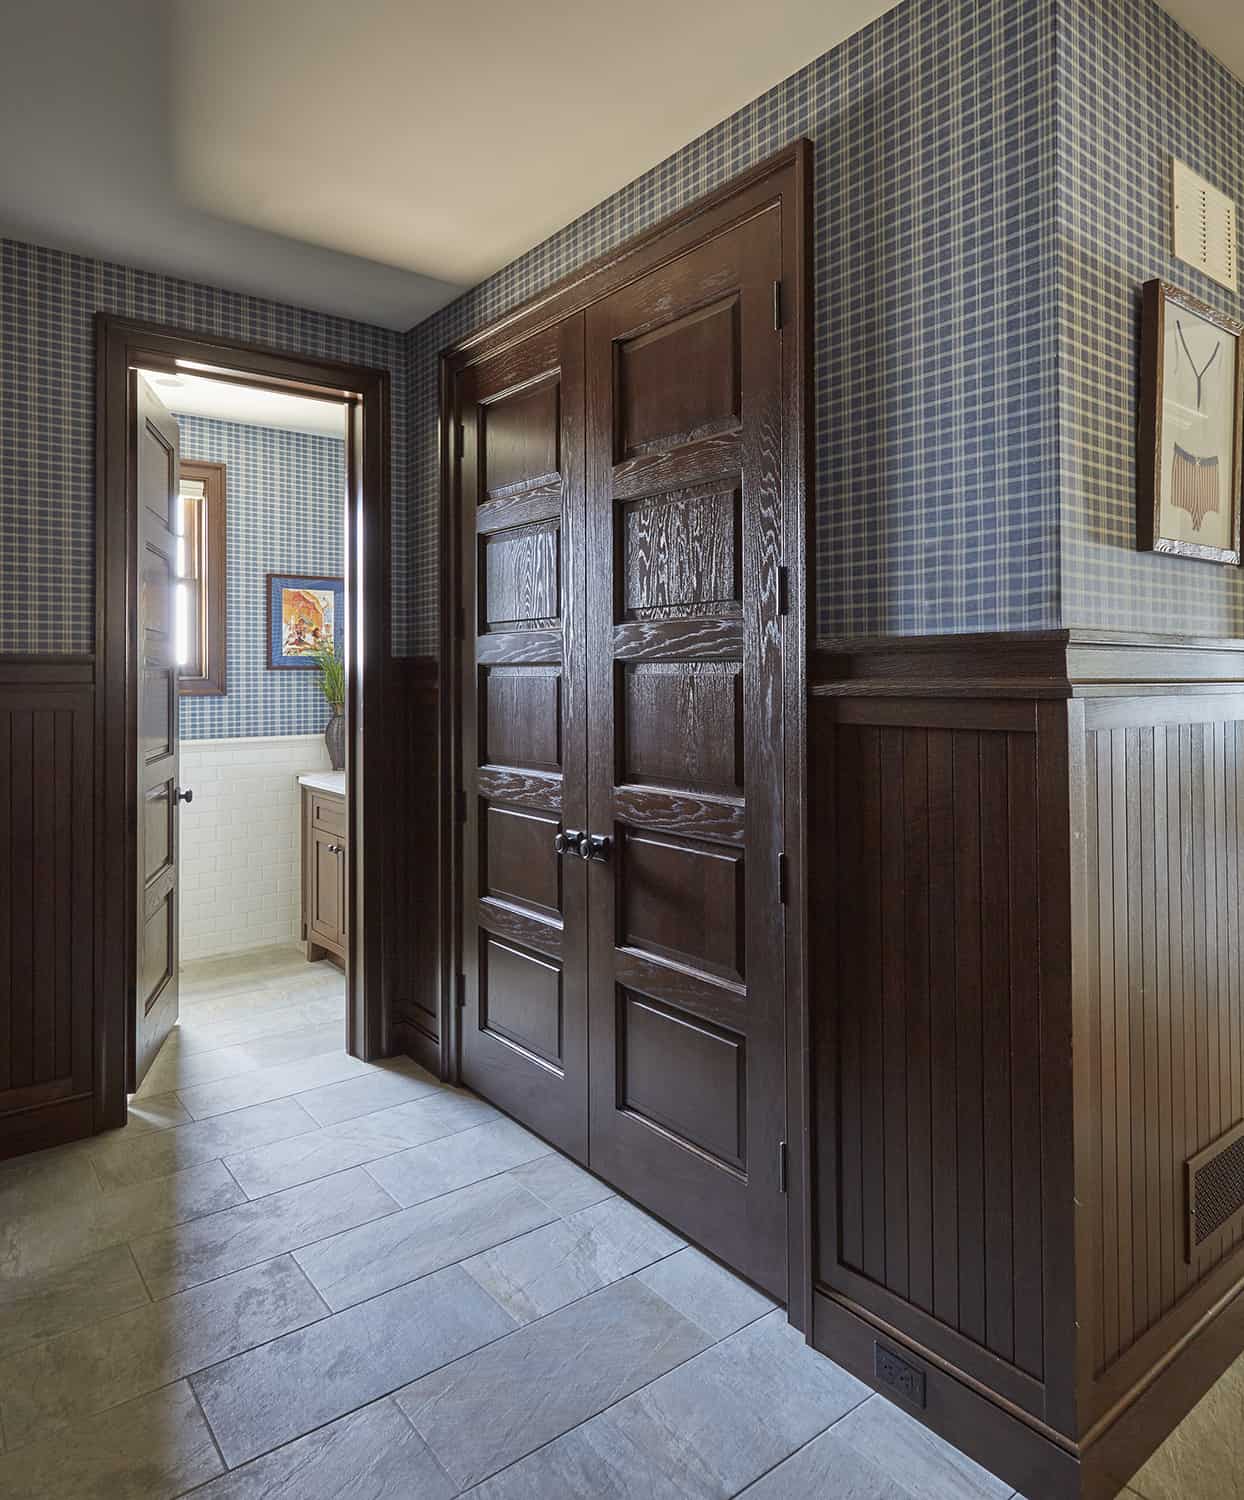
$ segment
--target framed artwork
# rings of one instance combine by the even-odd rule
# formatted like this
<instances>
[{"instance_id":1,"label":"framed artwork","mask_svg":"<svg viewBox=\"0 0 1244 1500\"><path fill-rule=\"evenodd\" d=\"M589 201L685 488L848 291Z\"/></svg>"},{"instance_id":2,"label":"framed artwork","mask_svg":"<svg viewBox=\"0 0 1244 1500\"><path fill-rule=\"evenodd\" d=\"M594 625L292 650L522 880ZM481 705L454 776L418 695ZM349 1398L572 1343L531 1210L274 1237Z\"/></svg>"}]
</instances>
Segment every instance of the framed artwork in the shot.
<instances>
[{"instance_id":1,"label":"framed artwork","mask_svg":"<svg viewBox=\"0 0 1244 1500\"><path fill-rule=\"evenodd\" d=\"M1145 285L1143 303L1141 405L1138 441L1138 547L1145 550L1237 566L1241 560L1241 504L1244 493L1244 324L1221 314L1175 287L1154 279Z\"/></svg>"},{"instance_id":2,"label":"framed artwork","mask_svg":"<svg viewBox=\"0 0 1244 1500\"><path fill-rule=\"evenodd\" d=\"M267 574L268 652L267 668L317 670L314 653L326 645L332 645L337 654L343 654L345 625L344 582L343 578L308 575Z\"/></svg>"}]
</instances>

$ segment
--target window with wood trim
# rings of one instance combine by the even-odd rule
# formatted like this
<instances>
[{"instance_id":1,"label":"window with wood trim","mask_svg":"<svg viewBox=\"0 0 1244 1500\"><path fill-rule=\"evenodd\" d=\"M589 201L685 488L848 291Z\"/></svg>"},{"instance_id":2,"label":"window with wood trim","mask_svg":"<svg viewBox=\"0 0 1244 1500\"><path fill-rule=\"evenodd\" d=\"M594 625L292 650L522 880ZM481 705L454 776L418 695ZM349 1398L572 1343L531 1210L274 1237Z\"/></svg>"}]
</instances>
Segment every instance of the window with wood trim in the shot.
<instances>
[{"instance_id":1,"label":"window with wood trim","mask_svg":"<svg viewBox=\"0 0 1244 1500\"><path fill-rule=\"evenodd\" d=\"M226 694L226 471L223 463L184 459L180 463L180 495L182 507L182 537L179 546L179 578L176 595L176 639L180 693L189 697Z\"/></svg>"}]
</instances>

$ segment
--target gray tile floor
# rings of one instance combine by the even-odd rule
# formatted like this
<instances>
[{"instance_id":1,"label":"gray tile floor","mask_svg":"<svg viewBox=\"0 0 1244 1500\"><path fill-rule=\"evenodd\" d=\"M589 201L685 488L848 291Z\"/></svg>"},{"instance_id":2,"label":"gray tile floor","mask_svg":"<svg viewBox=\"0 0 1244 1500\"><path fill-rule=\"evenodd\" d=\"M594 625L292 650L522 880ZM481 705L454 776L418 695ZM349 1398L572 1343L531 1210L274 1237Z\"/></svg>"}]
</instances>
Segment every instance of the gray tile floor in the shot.
<instances>
[{"instance_id":1,"label":"gray tile floor","mask_svg":"<svg viewBox=\"0 0 1244 1500\"><path fill-rule=\"evenodd\" d=\"M394 1500L721 1497L762 1500L1005 1500L1013 1491L807 1347L771 1303L476 1097L444 1086L408 1061L366 1066L344 1054L341 976L287 948L187 968L180 1025L156 1061L123 1132L0 1166L0 1496L161 1500L192 1493L206 1500ZM1203 1491L1185 1485L1207 1446L1181 1430L1134 1482L1145 1500L1232 1495L1219 1470ZM1240 1408L1244 1381L1227 1379L1206 1400L1216 1429ZM1203 1438L1202 1408L1188 1420Z\"/></svg>"}]
</instances>

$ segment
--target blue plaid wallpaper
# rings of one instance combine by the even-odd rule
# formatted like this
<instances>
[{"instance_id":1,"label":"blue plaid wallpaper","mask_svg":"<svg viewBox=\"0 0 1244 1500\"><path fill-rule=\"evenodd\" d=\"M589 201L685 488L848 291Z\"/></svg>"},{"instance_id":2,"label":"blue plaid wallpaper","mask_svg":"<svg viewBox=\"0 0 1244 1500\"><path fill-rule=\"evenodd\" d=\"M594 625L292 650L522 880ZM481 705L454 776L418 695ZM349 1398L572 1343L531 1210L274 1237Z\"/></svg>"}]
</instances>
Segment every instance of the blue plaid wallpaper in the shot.
<instances>
[{"instance_id":1,"label":"blue plaid wallpaper","mask_svg":"<svg viewBox=\"0 0 1244 1500\"><path fill-rule=\"evenodd\" d=\"M998 630L1056 625L1059 605L1053 114L1055 0L909 0L800 71L412 331L410 377L411 505L423 522L412 535L413 650L435 651L438 352L449 344L801 135L812 138L815 156L816 611L820 633Z\"/></svg>"},{"instance_id":2,"label":"blue plaid wallpaper","mask_svg":"<svg viewBox=\"0 0 1244 1500\"><path fill-rule=\"evenodd\" d=\"M406 336L386 329L19 242L0 240L0 652L89 652L94 646L94 312L102 310L311 355L320 355L390 369L393 383L393 520L395 560L405 557L412 547L406 500ZM394 612L395 649L404 648L410 611L405 569L395 565Z\"/></svg>"},{"instance_id":3,"label":"blue plaid wallpaper","mask_svg":"<svg viewBox=\"0 0 1244 1500\"><path fill-rule=\"evenodd\" d=\"M178 414L183 456L226 464L227 558L227 694L223 697L182 698L180 709L181 733L188 739L314 733L322 730L329 716L313 672L267 669L266 573L277 572L342 576L344 569L345 440Z\"/></svg>"},{"instance_id":4,"label":"blue plaid wallpaper","mask_svg":"<svg viewBox=\"0 0 1244 1500\"><path fill-rule=\"evenodd\" d=\"M89 650L93 607L93 395L91 315L98 308L389 367L394 373L394 645L399 653L437 650L437 358L439 350L802 134L815 148L816 627L823 633L1001 630L1074 624L1235 633L1244 631L1240 573L1134 552L1134 439L1139 286L1161 274L1240 316L1244 305L1168 255L1167 175L1172 151L1244 202L1244 87L1150 0L908 0L796 74L405 335L50 250L0 241L0 651Z\"/></svg>"},{"instance_id":5,"label":"blue plaid wallpaper","mask_svg":"<svg viewBox=\"0 0 1244 1500\"><path fill-rule=\"evenodd\" d=\"M1169 158L1183 159L1244 207L1244 85L1151 0L1066 0L1058 5L1058 158L1059 412L1062 495L1062 616L1065 624L1211 634L1244 635L1244 575L1237 569L1135 551L1135 428L1138 394L1140 288L1146 280L1161 276L1236 318L1244 318L1244 297L1229 292L1170 254Z\"/></svg>"}]
</instances>

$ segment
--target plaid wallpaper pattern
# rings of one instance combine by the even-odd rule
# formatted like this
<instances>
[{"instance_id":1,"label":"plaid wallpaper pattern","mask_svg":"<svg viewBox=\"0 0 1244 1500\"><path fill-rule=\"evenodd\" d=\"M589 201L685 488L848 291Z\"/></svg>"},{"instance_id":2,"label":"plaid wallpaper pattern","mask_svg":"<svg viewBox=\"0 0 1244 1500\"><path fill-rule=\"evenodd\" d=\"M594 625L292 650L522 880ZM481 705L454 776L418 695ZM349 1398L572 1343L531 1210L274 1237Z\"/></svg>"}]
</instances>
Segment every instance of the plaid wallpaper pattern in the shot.
<instances>
[{"instance_id":1,"label":"plaid wallpaper pattern","mask_svg":"<svg viewBox=\"0 0 1244 1500\"><path fill-rule=\"evenodd\" d=\"M306 734L323 730L329 716L314 672L267 669L266 573L277 572L342 576L344 569L345 440L178 414L183 456L226 464L228 621L227 625L227 696L180 699L180 725L184 739Z\"/></svg>"},{"instance_id":2,"label":"plaid wallpaper pattern","mask_svg":"<svg viewBox=\"0 0 1244 1500\"><path fill-rule=\"evenodd\" d=\"M407 338L404 334L265 300L9 240L0 240L0 652L77 653L94 649L94 312L101 310L305 354L388 368L392 372L393 534L395 560L405 557L412 547L406 499ZM395 564L393 613L396 650L405 649L410 611L406 570Z\"/></svg>"},{"instance_id":3,"label":"plaid wallpaper pattern","mask_svg":"<svg viewBox=\"0 0 1244 1500\"><path fill-rule=\"evenodd\" d=\"M820 633L967 631L1051 626L1058 618L1057 332L1054 308L1053 0L910 0L811 64L411 331L410 490L419 525L412 532L413 650L436 650L437 357L441 349L803 134L813 139L815 158L816 619Z\"/></svg>"},{"instance_id":4,"label":"plaid wallpaper pattern","mask_svg":"<svg viewBox=\"0 0 1244 1500\"><path fill-rule=\"evenodd\" d=\"M1135 424L1137 419L1141 286L1161 276L1235 318L1244 318L1244 296L1233 294L1171 255L1170 157L1179 157L1244 206L1244 85L1151 0L1059 0L1057 29L1059 378L1063 622L1069 625L1223 635L1244 634L1244 577L1239 569L1144 553L1135 550Z\"/></svg>"},{"instance_id":5,"label":"plaid wallpaper pattern","mask_svg":"<svg viewBox=\"0 0 1244 1500\"><path fill-rule=\"evenodd\" d=\"M394 649L400 654L437 651L437 356L443 348L802 134L815 145L815 608L820 633L995 631L1074 624L1230 633L1244 631L1241 577L1231 570L1134 551L1134 442L1139 286L1161 274L1240 317L1244 303L1170 257L1166 181L1173 152L1244 203L1244 88L1151 0L908 0L746 107L405 335L72 255L0 240L0 651L89 651L93 620L92 313L97 308L391 368L393 373Z\"/></svg>"}]
</instances>

